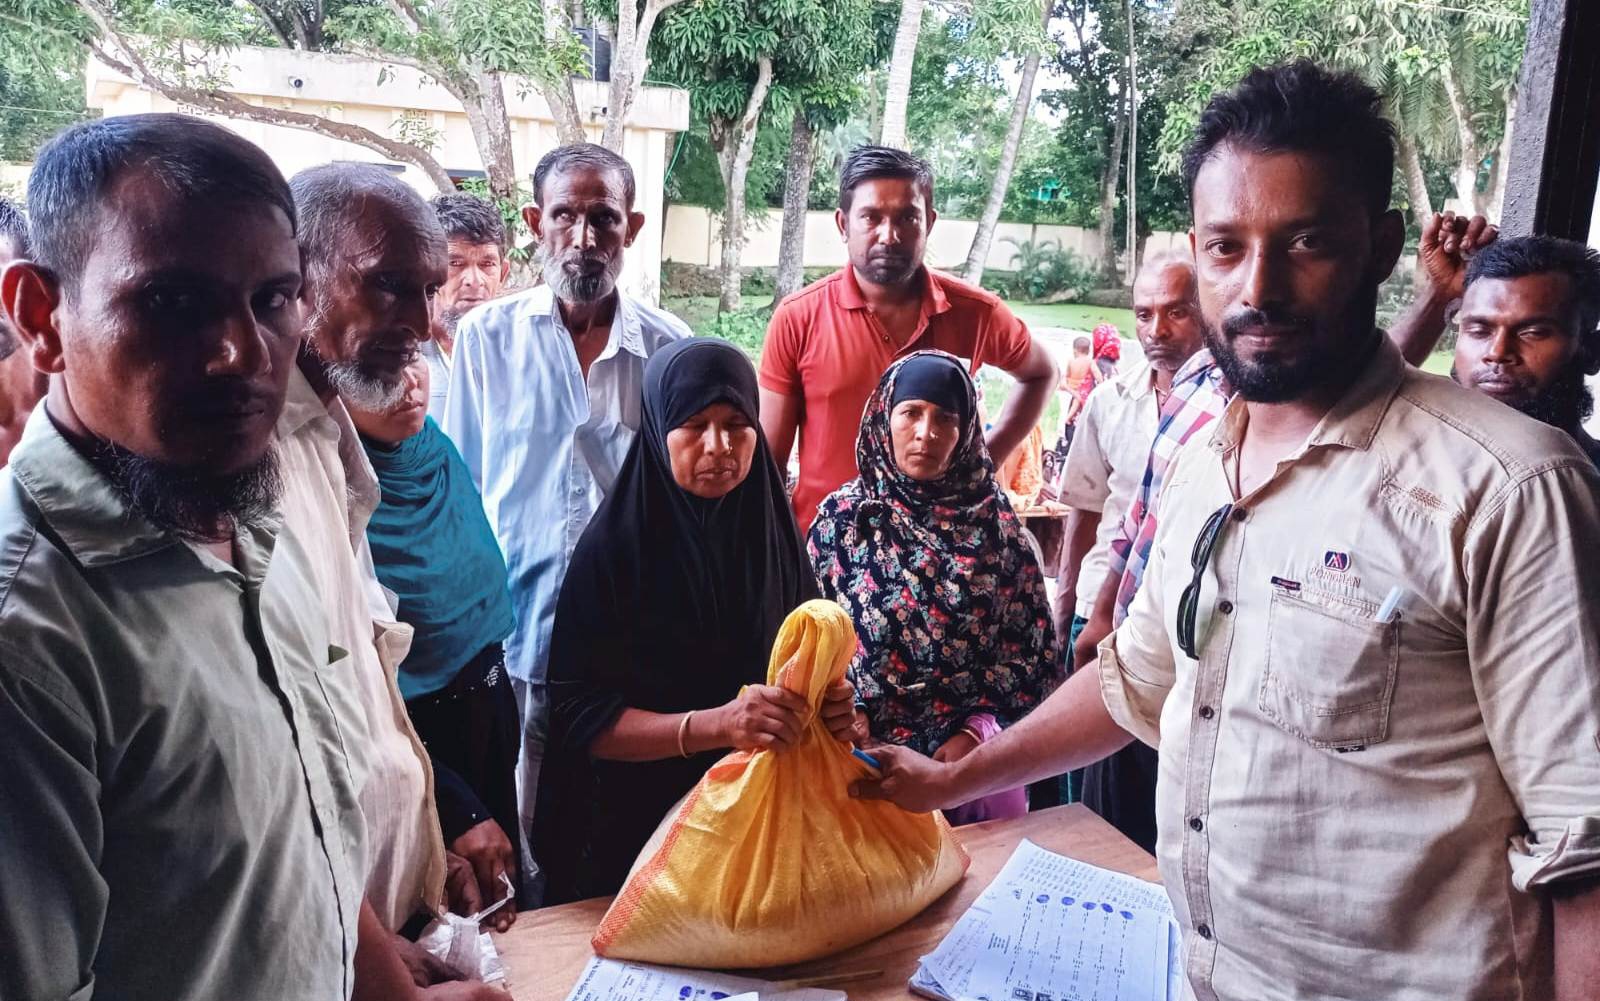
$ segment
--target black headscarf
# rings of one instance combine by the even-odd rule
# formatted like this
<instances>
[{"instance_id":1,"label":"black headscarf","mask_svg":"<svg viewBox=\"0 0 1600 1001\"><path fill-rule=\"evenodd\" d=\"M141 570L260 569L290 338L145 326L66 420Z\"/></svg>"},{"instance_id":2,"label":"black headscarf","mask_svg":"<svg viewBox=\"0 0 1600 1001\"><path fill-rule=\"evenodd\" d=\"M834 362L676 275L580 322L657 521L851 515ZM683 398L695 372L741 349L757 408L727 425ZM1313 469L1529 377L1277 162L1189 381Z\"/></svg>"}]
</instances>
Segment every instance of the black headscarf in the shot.
<instances>
[{"instance_id":1,"label":"black headscarf","mask_svg":"<svg viewBox=\"0 0 1600 1001\"><path fill-rule=\"evenodd\" d=\"M966 429L971 422L976 408L975 395L971 380L962 366L949 356L929 352L911 355L900 365L889 406L890 410L908 400L928 401L957 416L959 427Z\"/></svg>"},{"instance_id":2,"label":"black headscarf","mask_svg":"<svg viewBox=\"0 0 1600 1001\"><path fill-rule=\"evenodd\" d=\"M638 763L591 760L588 746L627 707L666 714L712 708L733 699L743 685L764 682L772 642L787 613L818 593L776 466L759 428L756 373L741 351L717 339L690 339L673 343L651 357L644 372L643 423L615 482L574 551L557 605L548 670L552 713L535 821L534 854L546 876L547 903L613 892L664 814L721 755ZM667 445L668 433L716 402L732 405L754 425L758 443L748 476L724 497L709 501L687 493L674 480Z\"/></svg>"}]
</instances>

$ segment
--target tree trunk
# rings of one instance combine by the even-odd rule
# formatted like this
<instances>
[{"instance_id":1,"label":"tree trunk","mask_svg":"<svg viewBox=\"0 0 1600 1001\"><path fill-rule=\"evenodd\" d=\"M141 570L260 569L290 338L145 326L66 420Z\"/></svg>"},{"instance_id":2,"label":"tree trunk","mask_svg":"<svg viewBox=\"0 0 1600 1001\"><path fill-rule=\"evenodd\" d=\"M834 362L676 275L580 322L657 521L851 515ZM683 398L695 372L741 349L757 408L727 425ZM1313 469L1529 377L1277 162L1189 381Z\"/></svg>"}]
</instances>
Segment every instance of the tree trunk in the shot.
<instances>
[{"instance_id":1,"label":"tree trunk","mask_svg":"<svg viewBox=\"0 0 1600 1001\"><path fill-rule=\"evenodd\" d=\"M621 152L626 122L649 67L648 50L649 42L659 15L684 0L646 0L642 16L636 14L638 0L619 0L609 81L607 115L601 145L616 152Z\"/></svg>"},{"instance_id":2,"label":"tree trunk","mask_svg":"<svg viewBox=\"0 0 1600 1001\"><path fill-rule=\"evenodd\" d=\"M1451 59L1447 56L1441 67L1441 77L1455 120L1460 153L1454 177L1457 198L1461 205L1461 211L1470 213L1481 209L1481 201L1477 191L1477 174L1482 155L1480 141L1471 120L1471 108L1466 95L1456 77Z\"/></svg>"},{"instance_id":3,"label":"tree trunk","mask_svg":"<svg viewBox=\"0 0 1600 1001\"><path fill-rule=\"evenodd\" d=\"M515 165L514 147L504 95L503 80L498 72L476 71L471 79L471 86L457 96L461 101L478 150L483 161L490 191L499 200L514 203L518 202L518 177Z\"/></svg>"},{"instance_id":4,"label":"tree trunk","mask_svg":"<svg viewBox=\"0 0 1600 1001\"><path fill-rule=\"evenodd\" d=\"M1138 122L1139 104L1137 73L1136 44L1131 0L1123 0L1123 9L1127 27L1128 45L1127 80L1128 103L1126 204L1127 266L1124 282L1131 288L1139 267L1139 253L1137 197Z\"/></svg>"},{"instance_id":5,"label":"tree trunk","mask_svg":"<svg viewBox=\"0 0 1600 1001\"><path fill-rule=\"evenodd\" d=\"M557 80L541 81L539 89L550 107L556 124L558 139L564 145L587 142L587 138L570 77L564 76ZM553 41L560 39L562 33L567 32L569 23L567 11L561 0L543 0L545 37Z\"/></svg>"},{"instance_id":6,"label":"tree trunk","mask_svg":"<svg viewBox=\"0 0 1600 1001\"><path fill-rule=\"evenodd\" d=\"M1117 249L1113 243L1116 201L1121 174L1122 149L1124 144L1126 123L1123 111L1127 97L1125 91L1119 96L1110 147L1102 175L1098 230L1101 249L1101 274L1104 287L1113 288L1121 284L1117 262Z\"/></svg>"},{"instance_id":7,"label":"tree trunk","mask_svg":"<svg viewBox=\"0 0 1600 1001\"><path fill-rule=\"evenodd\" d=\"M774 307L786 296L798 291L804 284L804 254L807 205L815 161L815 146L812 126L805 109L801 107L796 109L791 131L791 141L785 172L783 217L773 303Z\"/></svg>"},{"instance_id":8,"label":"tree trunk","mask_svg":"<svg viewBox=\"0 0 1600 1001\"><path fill-rule=\"evenodd\" d=\"M1414 140L1404 128L1397 130L1398 147L1414 221L1419 231L1430 221L1433 210L1418 150Z\"/></svg>"},{"instance_id":9,"label":"tree trunk","mask_svg":"<svg viewBox=\"0 0 1600 1001\"><path fill-rule=\"evenodd\" d=\"M1506 88L1505 95L1504 129L1501 141L1495 155L1495 161L1490 190L1486 193L1484 210L1491 222L1498 223L1501 219L1506 188L1517 100L1517 85L1513 83Z\"/></svg>"},{"instance_id":10,"label":"tree trunk","mask_svg":"<svg viewBox=\"0 0 1600 1001\"><path fill-rule=\"evenodd\" d=\"M734 312L742 305L741 258L744 241L745 189L749 165L753 155L759 120L772 80L772 58L764 55L759 58L757 78L742 117L725 135L719 158L725 188L726 204L723 221L721 248L719 312Z\"/></svg>"},{"instance_id":11,"label":"tree trunk","mask_svg":"<svg viewBox=\"0 0 1600 1001\"><path fill-rule=\"evenodd\" d=\"M1041 60L1040 54L1034 51L1025 57L1018 89L1013 102L1011 116L999 163L962 272L967 281L975 285L980 284L1014 168L1028 116L1036 76ZM1050 8L1048 2L1044 8L1045 26L1047 30Z\"/></svg>"},{"instance_id":12,"label":"tree trunk","mask_svg":"<svg viewBox=\"0 0 1600 1001\"><path fill-rule=\"evenodd\" d=\"M902 0L900 17L896 32L888 75L882 126L879 141L882 145L905 148L906 113L913 66L925 0Z\"/></svg>"}]
</instances>

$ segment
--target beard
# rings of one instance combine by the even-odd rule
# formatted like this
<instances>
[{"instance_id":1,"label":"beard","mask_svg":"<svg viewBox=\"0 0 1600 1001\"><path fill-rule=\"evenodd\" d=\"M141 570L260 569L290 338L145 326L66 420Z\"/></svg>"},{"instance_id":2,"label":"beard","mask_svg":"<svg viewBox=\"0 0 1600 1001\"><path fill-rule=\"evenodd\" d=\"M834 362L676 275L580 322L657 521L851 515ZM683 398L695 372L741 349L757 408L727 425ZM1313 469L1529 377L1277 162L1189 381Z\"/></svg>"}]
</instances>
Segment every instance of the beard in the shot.
<instances>
[{"instance_id":1,"label":"beard","mask_svg":"<svg viewBox=\"0 0 1600 1001\"><path fill-rule=\"evenodd\" d=\"M1594 397L1583 372L1574 364L1540 393L1525 400L1507 404L1522 414L1563 431L1570 432L1582 426L1594 412ZM1452 366L1451 376L1457 383L1473 389L1471 382L1463 379L1459 372Z\"/></svg>"},{"instance_id":2,"label":"beard","mask_svg":"<svg viewBox=\"0 0 1600 1001\"><path fill-rule=\"evenodd\" d=\"M1352 373L1368 359L1362 332L1373 332L1377 292L1375 287L1350 305L1335 322L1344 330L1344 336L1329 337L1314 318L1282 309L1244 309L1225 317L1218 328L1206 323L1204 330L1206 345L1236 393L1246 401L1258 403L1284 403L1301 399L1321 387L1347 382ZM1261 326L1288 327L1295 331L1289 336L1305 347L1299 357L1275 358L1270 355L1246 359L1235 347L1235 341L1250 328Z\"/></svg>"},{"instance_id":3,"label":"beard","mask_svg":"<svg viewBox=\"0 0 1600 1001\"><path fill-rule=\"evenodd\" d=\"M885 252L873 253L869 252L863 266L859 270L868 280L877 285L891 286L904 284L913 278L921 267L922 261L914 255L895 252Z\"/></svg>"},{"instance_id":4,"label":"beard","mask_svg":"<svg viewBox=\"0 0 1600 1001\"><path fill-rule=\"evenodd\" d=\"M398 405L405 393L404 381L397 372L392 382L383 375L367 371L359 361L324 362L324 370L330 384L338 395L353 408L372 413L386 413Z\"/></svg>"},{"instance_id":5,"label":"beard","mask_svg":"<svg viewBox=\"0 0 1600 1001\"><path fill-rule=\"evenodd\" d=\"M580 267L584 262L595 259L581 251L571 251L559 256L546 257L543 269L544 280L559 301L571 303L593 303L608 297L615 288L622 264L621 254L605 260L605 268L591 272Z\"/></svg>"},{"instance_id":6,"label":"beard","mask_svg":"<svg viewBox=\"0 0 1600 1001\"><path fill-rule=\"evenodd\" d=\"M234 473L216 474L179 467L144 457L103 439L95 444L94 458L129 508L159 529L189 541L213 544L230 539L239 527L259 522L273 511L283 488L277 453L270 449L255 463Z\"/></svg>"}]
</instances>

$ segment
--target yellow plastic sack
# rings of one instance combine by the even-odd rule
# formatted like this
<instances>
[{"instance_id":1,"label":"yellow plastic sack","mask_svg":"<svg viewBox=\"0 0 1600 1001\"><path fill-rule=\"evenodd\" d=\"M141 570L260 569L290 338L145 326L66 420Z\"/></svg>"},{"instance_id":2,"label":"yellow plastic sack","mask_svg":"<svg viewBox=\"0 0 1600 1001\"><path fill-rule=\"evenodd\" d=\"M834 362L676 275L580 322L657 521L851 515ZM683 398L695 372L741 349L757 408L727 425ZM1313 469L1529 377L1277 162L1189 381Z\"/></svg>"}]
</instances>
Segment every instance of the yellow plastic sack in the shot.
<instances>
[{"instance_id":1,"label":"yellow plastic sack","mask_svg":"<svg viewBox=\"0 0 1600 1001\"><path fill-rule=\"evenodd\" d=\"M734 752L720 760L669 815L646 845L591 941L600 956L647 962L717 968L774 966L822 957L880 935L916 915L962 878L970 861L941 814L911 814L887 802L850 799L848 786L871 771L830 735L817 712L825 689L843 676L857 643L849 616L834 602L813 600L792 612L778 632L767 680L809 698L812 713L799 744L785 751Z\"/></svg>"}]
</instances>

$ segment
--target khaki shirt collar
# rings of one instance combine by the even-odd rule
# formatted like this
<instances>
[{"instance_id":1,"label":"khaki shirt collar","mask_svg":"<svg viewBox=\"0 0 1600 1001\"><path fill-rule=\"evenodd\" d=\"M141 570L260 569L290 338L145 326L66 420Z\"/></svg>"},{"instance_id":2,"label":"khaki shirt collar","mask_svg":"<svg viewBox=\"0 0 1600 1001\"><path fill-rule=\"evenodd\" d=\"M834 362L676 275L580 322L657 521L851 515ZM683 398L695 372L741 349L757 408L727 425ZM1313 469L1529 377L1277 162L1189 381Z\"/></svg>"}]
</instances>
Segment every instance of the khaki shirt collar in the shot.
<instances>
[{"instance_id":1,"label":"khaki shirt collar","mask_svg":"<svg viewBox=\"0 0 1600 1001\"><path fill-rule=\"evenodd\" d=\"M1365 451L1370 448L1403 380L1407 365L1398 349L1385 333L1378 331L1379 340L1361 373L1314 429L1296 456L1324 446L1343 447ZM1246 402L1237 393L1225 410L1209 440L1210 449L1219 454L1225 454L1237 448L1242 441L1248 418Z\"/></svg>"}]
</instances>

